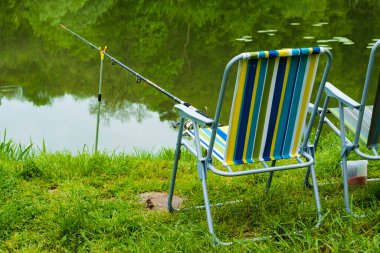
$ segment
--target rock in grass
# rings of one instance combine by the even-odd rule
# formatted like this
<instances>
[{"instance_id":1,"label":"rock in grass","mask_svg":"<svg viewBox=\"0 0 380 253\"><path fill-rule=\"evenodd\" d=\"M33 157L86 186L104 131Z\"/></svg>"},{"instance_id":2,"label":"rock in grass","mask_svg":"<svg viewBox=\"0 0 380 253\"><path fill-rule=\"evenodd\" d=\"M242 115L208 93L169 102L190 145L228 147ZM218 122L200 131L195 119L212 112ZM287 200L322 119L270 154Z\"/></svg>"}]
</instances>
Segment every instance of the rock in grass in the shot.
<instances>
[{"instance_id":1,"label":"rock in grass","mask_svg":"<svg viewBox=\"0 0 380 253\"><path fill-rule=\"evenodd\" d=\"M146 209L152 210L167 211L168 207L167 206L168 196L166 193L160 192L147 192L140 194L140 203L145 204ZM173 195L173 208L178 209L176 208L181 208L180 207L184 200L185 199L177 195Z\"/></svg>"}]
</instances>

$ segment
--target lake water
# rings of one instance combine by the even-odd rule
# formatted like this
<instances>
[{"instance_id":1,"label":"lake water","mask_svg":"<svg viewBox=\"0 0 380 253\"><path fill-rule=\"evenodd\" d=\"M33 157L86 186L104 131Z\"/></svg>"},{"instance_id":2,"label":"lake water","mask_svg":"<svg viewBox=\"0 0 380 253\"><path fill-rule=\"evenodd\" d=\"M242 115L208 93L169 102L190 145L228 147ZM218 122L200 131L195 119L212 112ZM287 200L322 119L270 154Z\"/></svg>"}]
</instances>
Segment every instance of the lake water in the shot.
<instances>
[{"instance_id":1,"label":"lake water","mask_svg":"<svg viewBox=\"0 0 380 253\"><path fill-rule=\"evenodd\" d=\"M50 151L67 150L76 151L93 148L95 137L96 116L88 112L94 102L91 98L77 100L71 95L65 95L53 99L52 104L45 106L36 107L33 103L26 101L14 99L3 99L0 107L0 120L7 136L26 144L32 142L42 149L43 143ZM116 117L109 118L106 122L102 121L100 128L99 145L98 149L118 152L123 151L146 150L154 151L161 147L169 147L173 146L173 130L168 121L160 121L157 113L153 112L149 112L142 122L133 117L126 121L121 120ZM133 104L131 110L137 110L140 106L142 110L146 110L144 104ZM157 134L153 134L152 125L154 130Z\"/></svg>"},{"instance_id":2,"label":"lake water","mask_svg":"<svg viewBox=\"0 0 380 253\"><path fill-rule=\"evenodd\" d=\"M86 147L93 149L95 141L99 71L99 54L58 26L62 23L96 45L107 48L107 52L139 73L148 78L179 98L213 115L222 75L226 63L234 56L241 52L294 47L324 46L330 49L334 58L329 80L355 99L359 99L363 83L371 45L380 37L380 1L291 1L284 6L283 1L248 1L241 3L230 1L204 1L197 3L189 0L161 2L131 1L66 1L42 1L35 3L28 1L0 1L0 40L1 44L0 79L0 134L26 145L32 142L41 147L44 142L48 150L77 152ZM135 77L106 59L103 74L102 100L99 135L99 150L110 152L132 152L136 149L156 151L163 147L174 148L176 133L170 123L178 119L173 109L174 101L143 83L136 83ZM373 83L377 83L380 65L376 65Z\"/></svg>"}]
</instances>

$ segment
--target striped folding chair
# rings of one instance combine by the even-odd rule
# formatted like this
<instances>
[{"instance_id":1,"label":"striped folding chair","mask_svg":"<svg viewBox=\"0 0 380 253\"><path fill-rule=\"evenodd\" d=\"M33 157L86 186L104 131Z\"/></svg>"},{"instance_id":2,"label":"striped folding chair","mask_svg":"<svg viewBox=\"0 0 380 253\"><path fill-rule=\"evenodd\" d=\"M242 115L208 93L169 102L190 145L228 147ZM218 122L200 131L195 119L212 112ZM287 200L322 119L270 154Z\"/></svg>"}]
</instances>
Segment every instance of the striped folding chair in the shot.
<instances>
[{"instance_id":1,"label":"striped folding chair","mask_svg":"<svg viewBox=\"0 0 380 253\"><path fill-rule=\"evenodd\" d=\"M380 157L376 149L380 148L380 76L375 98L374 105L367 106L367 95L369 88L371 77L375 60L375 53L380 44L380 40L374 44L371 51L363 90L361 104L355 101L328 82L326 84L325 90L326 96L314 144L315 148L317 147L319 138L322 130L323 123L328 124L332 129L341 138L341 150L343 174L344 195L345 203L345 208L348 213L353 214L350 208L348 185L347 159L352 150L363 158L370 160L379 160ZM326 112L331 112L332 115L339 119L339 127L335 126L326 116ZM338 100L339 107L335 108L327 108L330 98ZM355 135L353 140L348 139L345 127ZM359 150L360 141L367 146L368 152Z\"/></svg>"},{"instance_id":2,"label":"striped folding chair","mask_svg":"<svg viewBox=\"0 0 380 253\"><path fill-rule=\"evenodd\" d=\"M274 171L302 168L310 168L312 178L319 225L321 218L321 209L313 164L314 160L312 145L308 145L308 141L316 111L312 113L305 131L305 125L308 107L321 54L327 55L327 60L315 103L319 103L331 63L332 57L327 49L320 47L312 48L288 49L243 53L233 58L227 65L224 72L215 117L211 119L198 114L184 105L175 105L181 116L168 202L168 209L173 212L172 200L181 145L187 148L197 159L197 171L202 184L208 228L213 238L215 243L221 243L215 235L211 214L206 179L208 169L218 175L230 177L269 172L267 183L267 189L269 189ZM238 70L228 126L220 126L219 121L230 69L237 63ZM193 129L184 130L185 119L193 121ZM190 135L194 140L193 144L182 138L183 134ZM292 161L284 165L276 165L276 161L286 159ZM254 168L242 169L242 164L252 164ZM220 161L221 166L214 166L213 157ZM206 155L202 154L202 147L207 150Z\"/></svg>"}]
</instances>

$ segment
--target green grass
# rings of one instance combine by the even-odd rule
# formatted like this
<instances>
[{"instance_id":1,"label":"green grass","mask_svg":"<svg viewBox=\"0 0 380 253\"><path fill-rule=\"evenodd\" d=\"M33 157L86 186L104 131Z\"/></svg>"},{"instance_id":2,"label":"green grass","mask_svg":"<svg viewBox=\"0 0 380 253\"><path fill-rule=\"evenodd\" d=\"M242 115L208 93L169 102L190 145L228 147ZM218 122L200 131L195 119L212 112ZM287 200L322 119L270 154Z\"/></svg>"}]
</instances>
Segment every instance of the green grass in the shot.
<instances>
[{"instance_id":1,"label":"green grass","mask_svg":"<svg viewBox=\"0 0 380 253\"><path fill-rule=\"evenodd\" d=\"M353 209L360 214L365 214L365 218L357 219L347 216L344 210L338 147L338 138L328 135L322 139L321 147L318 151L316 167L324 217L322 227L313 230L316 216L312 191L302 187L304 170L275 173L272 187L268 194L264 192L266 174L234 178L225 178L208 173L208 182L211 203L243 199L235 205L212 208L216 233L223 241L269 235L274 237L263 241L237 241L232 246L214 247L209 236L204 210L190 209L174 213L151 211L138 202L138 194L150 191L167 192L170 184L173 151L164 149L157 153L137 152L133 155L119 154L89 154L84 151L75 155L65 152L50 154L43 149L35 151L30 147L22 147L4 139L0 147L0 251L5 252L220 252L380 252L380 210L379 206L380 192L380 182L371 182L366 187L351 187ZM202 193L193 157L183 152L179 166L176 194L186 198L184 208L203 204ZM369 176L379 176L379 162L369 162ZM353 155L350 159L359 159Z\"/></svg>"}]
</instances>

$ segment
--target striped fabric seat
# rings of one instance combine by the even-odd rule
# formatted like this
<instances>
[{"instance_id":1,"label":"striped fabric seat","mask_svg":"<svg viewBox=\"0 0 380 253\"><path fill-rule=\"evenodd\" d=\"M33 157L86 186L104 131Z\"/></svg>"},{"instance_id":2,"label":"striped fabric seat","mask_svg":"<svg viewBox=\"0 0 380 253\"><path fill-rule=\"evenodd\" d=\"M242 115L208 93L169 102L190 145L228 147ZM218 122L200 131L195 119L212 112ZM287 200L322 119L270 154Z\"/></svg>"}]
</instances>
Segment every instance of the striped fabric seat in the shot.
<instances>
[{"instance_id":1,"label":"striped fabric seat","mask_svg":"<svg viewBox=\"0 0 380 253\"><path fill-rule=\"evenodd\" d=\"M320 54L323 48L314 48L290 49L252 53L249 59L240 62L229 124L229 129L225 155L226 164L234 164L251 163L258 160L276 160L298 156L298 149L301 139L304 125Z\"/></svg>"},{"instance_id":2,"label":"striped fabric seat","mask_svg":"<svg viewBox=\"0 0 380 253\"><path fill-rule=\"evenodd\" d=\"M360 140L370 148L376 148L380 147L380 76L379 78L379 82L375 97L374 106L366 106L364 112L360 134ZM344 107L344 121L345 125L351 132L356 133L357 121L358 123L359 110L346 107ZM339 112L339 108L329 108L329 110L336 118L340 119Z\"/></svg>"},{"instance_id":3,"label":"striped fabric seat","mask_svg":"<svg viewBox=\"0 0 380 253\"><path fill-rule=\"evenodd\" d=\"M227 136L228 132L228 126L222 126L217 129L215 142L213 150L213 154L217 159L223 163L224 163L224 157L225 153ZM199 132L201 144L205 149L208 149L211 137L211 135L212 129L208 128L202 128L198 130L200 131ZM190 129L185 131L192 137L195 138L195 135L194 130Z\"/></svg>"},{"instance_id":4,"label":"striped fabric seat","mask_svg":"<svg viewBox=\"0 0 380 253\"><path fill-rule=\"evenodd\" d=\"M320 54L325 49L317 47L309 48L276 50L247 53L239 63L229 123L229 127L218 128L213 153L217 158L228 165L250 163L257 161L266 161L297 157L311 94L317 69ZM207 148L210 140L211 129L200 129L202 145ZM194 136L194 131L188 131L189 135Z\"/></svg>"},{"instance_id":5,"label":"striped fabric seat","mask_svg":"<svg viewBox=\"0 0 380 253\"><path fill-rule=\"evenodd\" d=\"M368 144L368 139L371 123L373 108L373 106L366 106L365 109L362 124L360 135L360 139L364 144ZM350 131L354 133L356 132L357 122L358 122L359 110L346 107L344 107L344 121L345 125ZM339 119L340 118L339 113L339 108L329 108L329 110L335 117Z\"/></svg>"}]
</instances>

